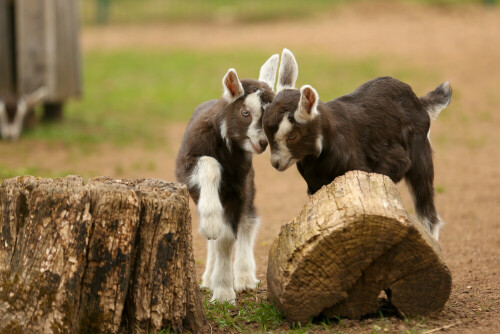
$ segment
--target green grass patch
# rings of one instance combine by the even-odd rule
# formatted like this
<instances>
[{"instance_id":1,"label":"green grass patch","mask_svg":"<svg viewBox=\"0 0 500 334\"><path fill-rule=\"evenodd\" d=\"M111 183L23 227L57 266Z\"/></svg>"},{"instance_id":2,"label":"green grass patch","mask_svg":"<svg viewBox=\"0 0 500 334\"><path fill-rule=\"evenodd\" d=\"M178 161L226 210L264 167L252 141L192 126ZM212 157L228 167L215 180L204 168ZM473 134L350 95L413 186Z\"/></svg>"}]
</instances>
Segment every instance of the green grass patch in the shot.
<instances>
[{"instance_id":1,"label":"green grass patch","mask_svg":"<svg viewBox=\"0 0 500 334\"><path fill-rule=\"evenodd\" d=\"M169 23L182 21L215 22L257 22L287 19L298 19L310 16L332 8L336 5L347 2L347 0L310 0L306 2L299 0L278 0L274 1L260 0L245 1L229 0L148 0L123 0L117 1L107 0L83 0L81 4L82 12L82 21L86 24L91 24L102 21L106 21L112 24L136 24L165 22ZM109 5L105 6L107 1Z\"/></svg>"},{"instance_id":2,"label":"green grass patch","mask_svg":"<svg viewBox=\"0 0 500 334\"><path fill-rule=\"evenodd\" d=\"M265 332L276 329L282 325L285 320L283 314L273 305L253 291L246 294L239 300L237 306L226 303L210 302L210 292L207 290L202 290L203 294L203 302L207 318L211 323L215 323L221 330L227 328L241 332Z\"/></svg>"},{"instance_id":3,"label":"green grass patch","mask_svg":"<svg viewBox=\"0 0 500 334\"><path fill-rule=\"evenodd\" d=\"M262 290L252 291L241 294L238 299L236 306L226 303L210 302L210 291L202 289L203 306L213 332L236 333L292 333L296 334L303 333L342 333L346 331L351 332L363 328L363 332L370 333L385 333L389 332L408 333L423 333L427 326L427 319L421 316L400 318L393 316L387 317L380 311L378 316L371 317L358 321L344 319L336 317L331 319L322 317L312 319L306 324L291 324L277 308L268 302Z\"/></svg>"},{"instance_id":4,"label":"green grass patch","mask_svg":"<svg viewBox=\"0 0 500 334\"><path fill-rule=\"evenodd\" d=\"M444 186L442 185L436 185L435 187L436 193L441 194L445 193L446 190Z\"/></svg>"},{"instance_id":5,"label":"green grass patch","mask_svg":"<svg viewBox=\"0 0 500 334\"><path fill-rule=\"evenodd\" d=\"M81 16L84 24L106 23L115 24L139 24L183 22L255 22L285 20L295 20L309 17L329 11L334 10L336 6L354 2L368 2L368 0L311 0L307 1L297 0L276 0L272 1L264 0L241 1L235 0L124 0L117 1L108 0L81 0ZM466 4L488 3L493 4L496 0L405 0L406 2L427 5L433 5L449 7L454 7Z\"/></svg>"},{"instance_id":6,"label":"green grass patch","mask_svg":"<svg viewBox=\"0 0 500 334\"><path fill-rule=\"evenodd\" d=\"M30 175L40 177L51 177L49 178L63 177L72 173L65 171L54 171L37 167L35 166L30 166L18 168L10 168L4 165L0 165L0 183L6 179L11 178L22 175Z\"/></svg>"},{"instance_id":7,"label":"green grass patch","mask_svg":"<svg viewBox=\"0 0 500 334\"><path fill-rule=\"evenodd\" d=\"M35 129L24 134L25 139L67 143L87 152L105 141L118 146L141 144L145 147L160 148L164 146L166 124L173 121L187 121L197 105L209 99L218 98L222 95L222 78L230 67L236 68L240 78L257 78L261 66L271 55L260 51L243 50L218 52L206 51L119 50L115 51L95 51L85 54L83 63L84 73L84 94L81 100L68 103L65 110L65 119L62 123L40 124ZM439 83L425 70L390 64L377 58L351 59L336 59L323 54L316 54L294 50L300 67L300 73L297 85L310 84L316 88L322 100L326 101L350 92L364 82L378 76L391 75L409 83L427 87L425 93Z\"/></svg>"}]
</instances>

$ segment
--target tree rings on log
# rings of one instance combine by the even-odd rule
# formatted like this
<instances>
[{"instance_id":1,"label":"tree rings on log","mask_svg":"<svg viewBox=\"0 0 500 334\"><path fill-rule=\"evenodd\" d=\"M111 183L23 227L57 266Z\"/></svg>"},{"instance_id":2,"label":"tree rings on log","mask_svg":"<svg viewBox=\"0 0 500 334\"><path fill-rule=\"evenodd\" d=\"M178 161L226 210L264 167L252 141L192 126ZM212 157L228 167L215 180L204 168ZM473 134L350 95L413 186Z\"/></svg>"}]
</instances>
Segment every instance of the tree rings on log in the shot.
<instances>
[{"instance_id":1,"label":"tree rings on log","mask_svg":"<svg viewBox=\"0 0 500 334\"><path fill-rule=\"evenodd\" d=\"M451 289L451 274L444 262L438 245L425 228L406 211L396 186L387 176L354 171L335 179L330 185L324 187L311 197L298 216L283 226L269 253L268 272L268 297L293 322L306 323L312 316L345 317L356 319L368 314L377 312L379 305L378 297L382 291L386 291L390 302L404 315L424 315L441 310L449 297Z\"/></svg>"},{"instance_id":2,"label":"tree rings on log","mask_svg":"<svg viewBox=\"0 0 500 334\"><path fill-rule=\"evenodd\" d=\"M192 249L191 220L188 204L187 187L155 179L115 180L107 178L96 178L85 184L80 177L70 176L62 179L42 179L30 177L19 177L3 181L0 191L0 333L116 333L120 332L149 333L165 328L181 331L205 332L207 324L196 279Z\"/></svg>"}]
</instances>

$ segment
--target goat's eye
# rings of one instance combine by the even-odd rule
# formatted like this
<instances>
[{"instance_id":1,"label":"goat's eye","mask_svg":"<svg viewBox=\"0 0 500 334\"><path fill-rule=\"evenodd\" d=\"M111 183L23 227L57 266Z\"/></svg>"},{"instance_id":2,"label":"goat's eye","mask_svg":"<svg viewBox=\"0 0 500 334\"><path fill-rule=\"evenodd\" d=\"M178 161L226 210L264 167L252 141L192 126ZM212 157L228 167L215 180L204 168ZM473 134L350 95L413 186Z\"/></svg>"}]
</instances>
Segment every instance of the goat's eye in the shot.
<instances>
[{"instance_id":1,"label":"goat's eye","mask_svg":"<svg viewBox=\"0 0 500 334\"><path fill-rule=\"evenodd\" d=\"M244 117L248 117L250 114L250 112L244 109L243 110L242 108L241 113Z\"/></svg>"},{"instance_id":2,"label":"goat's eye","mask_svg":"<svg viewBox=\"0 0 500 334\"><path fill-rule=\"evenodd\" d=\"M296 134L292 132L293 133L291 133L287 136L287 140L292 140L296 138Z\"/></svg>"}]
</instances>

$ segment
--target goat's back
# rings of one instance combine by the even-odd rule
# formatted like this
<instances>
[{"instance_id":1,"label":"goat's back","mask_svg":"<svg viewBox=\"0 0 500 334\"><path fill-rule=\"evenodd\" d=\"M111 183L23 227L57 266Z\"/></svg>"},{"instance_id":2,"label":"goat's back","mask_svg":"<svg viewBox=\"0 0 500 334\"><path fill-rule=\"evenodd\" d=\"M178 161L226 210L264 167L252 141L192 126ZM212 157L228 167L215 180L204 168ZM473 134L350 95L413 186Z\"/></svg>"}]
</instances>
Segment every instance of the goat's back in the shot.
<instances>
[{"instance_id":1,"label":"goat's back","mask_svg":"<svg viewBox=\"0 0 500 334\"><path fill-rule=\"evenodd\" d=\"M353 92L335 99L326 103L326 104L332 112L340 111L353 119L359 125L365 127L376 128L382 131L388 131L393 130L398 132L411 129L414 132L427 134L430 126L430 119L420 100L415 94L410 86L396 79L389 77L380 77L365 83L359 87Z\"/></svg>"}]
</instances>

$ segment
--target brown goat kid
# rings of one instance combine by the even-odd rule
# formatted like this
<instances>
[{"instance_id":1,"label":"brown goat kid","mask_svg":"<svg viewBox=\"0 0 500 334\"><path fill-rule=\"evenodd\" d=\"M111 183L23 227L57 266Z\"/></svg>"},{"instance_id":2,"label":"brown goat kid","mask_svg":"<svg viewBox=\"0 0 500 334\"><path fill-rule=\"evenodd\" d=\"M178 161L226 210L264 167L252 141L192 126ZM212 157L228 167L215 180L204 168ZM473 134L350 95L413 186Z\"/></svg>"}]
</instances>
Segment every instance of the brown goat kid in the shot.
<instances>
[{"instance_id":1,"label":"brown goat kid","mask_svg":"<svg viewBox=\"0 0 500 334\"><path fill-rule=\"evenodd\" d=\"M254 182L254 171L252 165L252 153L261 154L266 148L268 143L262 127L262 113L265 106L271 102L274 96L273 86L275 81L279 58L276 53L261 68L259 80L239 80L234 68L229 70L223 80L224 93L221 99L207 101L196 108L186 130L177 159L176 176L179 181L188 185L190 194L197 205L200 221L199 231L208 241L208 250L206 267L202 279L202 286L213 290L212 300L235 302L235 291L255 288L258 282L256 275L256 266L253 253L253 246L259 221L254 204L255 191ZM232 263L233 247L235 243L234 280Z\"/></svg>"},{"instance_id":2,"label":"brown goat kid","mask_svg":"<svg viewBox=\"0 0 500 334\"><path fill-rule=\"evenodd\" d=\"M351 170L359 170L387 175L395 182L406 180L412 194L417 215L422 224L438 239L441 221L435 208L433 183L434 173L432 157L432 151L428 137L431 123L451 101L451 88L447 82L439 86L433 91L421 98L417 97L408 85L390 77L383 77L372 80L362 85L353 92L325 103L321 102L315 89L309 85L305 85L299 90L293 88L298 74L298 66L292 53L285 49L282 55L278 83L277 94L270 105L266 108L263 119L263 126L269 142L271 151L271 163L278 171L283 171L295 163L300 173L306 181L309 194L313 194L323 186L329 184L337 177Z\"/></svg>"}]
</instances>

